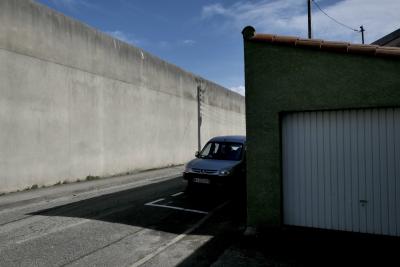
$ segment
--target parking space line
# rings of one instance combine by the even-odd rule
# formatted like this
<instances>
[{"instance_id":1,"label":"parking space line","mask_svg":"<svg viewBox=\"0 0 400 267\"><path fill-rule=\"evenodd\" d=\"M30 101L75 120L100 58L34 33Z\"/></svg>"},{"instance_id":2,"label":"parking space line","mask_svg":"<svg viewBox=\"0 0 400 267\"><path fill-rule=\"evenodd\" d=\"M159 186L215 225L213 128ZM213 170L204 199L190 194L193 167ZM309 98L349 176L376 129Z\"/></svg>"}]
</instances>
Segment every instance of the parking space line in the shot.
<instances>
[{"instance_id":1,"label":"parking space line","mask_svg":"<svg viewBox=\"0 0 400 267\"><path fill-rule=\"evenodd\" d=\"M179 192L170 196L175 197L180 195L185 193L183 192Z\"/></svg>"},{"instance_id":2,"label":"parking space line","mask_svg":"<svg viewBox=\"0 0 400 267\"><path fill-rule=\"evenodd\" d=\"M146 205L153 205L153 204L161 201L165 199L163 198L159 198L161 199L158 199L154 201L144 204Z\"/></svg>"},{"instance_id":3,"label":"parking space line","mask_svg":"<svg viewBox=\"0 0 400 267\"><path fill-rule=\"evenodd\" d=\"M171 206L167 205L155 204L153 204L160 201L164 199L159 199L159 200L148 203L147 203L144 205L151 206L164 208L168 208L171 209L184 211L203 214L208 214L208 212L203 211L199 210L189 209L178 207Z\"/></svg>"},{"instance_id":4,"label":"parking space line","mask_svg":"<svg viewBox=\"0 0 400 267\"><path fill-rule=\"evenodd\" d=\"M130 267L138 267L142 265L150 260L167 249L168 248L181 240L201 226L204 223L214 214L219 210L220 210L224 207L230 202L228 201L213 209L207 216L205 216L194 225L183 233L174 238L169 242L163 245L153 252L144 257L138 261L132 264Z\"/></svg>"}]
</instances>

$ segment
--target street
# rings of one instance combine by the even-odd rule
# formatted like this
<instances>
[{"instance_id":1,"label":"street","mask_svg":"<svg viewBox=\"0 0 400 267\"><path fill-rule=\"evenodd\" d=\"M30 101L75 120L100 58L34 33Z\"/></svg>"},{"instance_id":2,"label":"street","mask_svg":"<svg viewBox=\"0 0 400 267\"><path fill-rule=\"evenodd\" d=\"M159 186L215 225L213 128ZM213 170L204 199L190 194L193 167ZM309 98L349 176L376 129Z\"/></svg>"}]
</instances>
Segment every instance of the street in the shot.
<instances>
[{"instance_id":1,"label":"street","mask_svg":"<svg viewBox=\"0 0 400 267\"><path fill-rule=\"evenodd\" d=\"M222 192L207 192L190 197L184 192L186 184L179 175L181 168L171 168L165 176L161 170L131 176L67 185L24 192L0 197L0 266L161 266L209 266L231 242L241 223L237 217L231 200ZM14 198L20 201L10 201Z\"/></svg>"}]
</instances>

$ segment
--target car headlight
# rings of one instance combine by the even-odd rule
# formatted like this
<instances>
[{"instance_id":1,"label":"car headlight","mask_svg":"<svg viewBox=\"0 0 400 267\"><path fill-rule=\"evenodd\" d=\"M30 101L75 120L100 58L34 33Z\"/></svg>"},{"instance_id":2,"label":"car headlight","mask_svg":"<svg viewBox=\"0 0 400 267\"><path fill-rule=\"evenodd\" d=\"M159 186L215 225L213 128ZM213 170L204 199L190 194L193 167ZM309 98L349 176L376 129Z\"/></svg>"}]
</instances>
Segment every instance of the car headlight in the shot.
<instances>
[{"instance_id":1,"label":"car headlight","mask_svg":"<svg viewBox=\"0 0 400 267\"><path fill-rule=\"evenodd\" d=\"M222 176L227 176L231 174L231 170L221 170L220 172L219 170L219 175Z\"/></svg>"},{"instance_id":2,"label":"car headlight","mask_svg":"<svg viewBox=\"0 0 400 267\"><path fill-rule=\"evenodd\" d=\"M192 172L192 168L191 168L187 166L185 166L184 172L187 173Z\"/></svg>"}]
</instances>

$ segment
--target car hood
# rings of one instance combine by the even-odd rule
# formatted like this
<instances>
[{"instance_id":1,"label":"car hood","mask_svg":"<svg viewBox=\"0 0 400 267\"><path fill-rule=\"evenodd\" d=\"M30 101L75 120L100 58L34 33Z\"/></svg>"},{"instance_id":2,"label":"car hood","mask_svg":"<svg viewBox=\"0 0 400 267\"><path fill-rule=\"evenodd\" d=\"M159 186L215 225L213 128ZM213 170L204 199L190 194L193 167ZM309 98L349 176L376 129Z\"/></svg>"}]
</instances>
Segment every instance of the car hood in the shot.
<instances>
[{"instance_id":1,"label":"car hood","mask_svg":"<svg viewBox=\"0 0 400 267\"><path fill-rule=\"evenodd\" d=\"M220 160L204 159L196 158L189 162L187 165L188 168L194 168L210 170L222 170L231 169L239 164L240 164L241 161L236 161Z\"/></svg>"}]
</instances>

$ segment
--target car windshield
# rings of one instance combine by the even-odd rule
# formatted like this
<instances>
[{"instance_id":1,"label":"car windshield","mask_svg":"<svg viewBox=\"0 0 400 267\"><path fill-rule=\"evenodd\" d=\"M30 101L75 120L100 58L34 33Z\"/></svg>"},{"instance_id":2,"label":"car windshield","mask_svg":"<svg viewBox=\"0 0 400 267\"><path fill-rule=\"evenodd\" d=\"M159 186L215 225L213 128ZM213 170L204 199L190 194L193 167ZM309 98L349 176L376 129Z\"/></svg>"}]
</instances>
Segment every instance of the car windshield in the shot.
<instances>
[{"instance_id":1,"label":"car windshield","mask_svg":"<svg viewBox=\"0 0 400 267\"><path fill-rule=\"evenodd\" d=\"M239 143L221 142L210 142L205 145L205 146L201 152L200 151L199 157L205 159L228 160L239 161L241 158L243 145Z\"/></svg>"}]
</instances>

